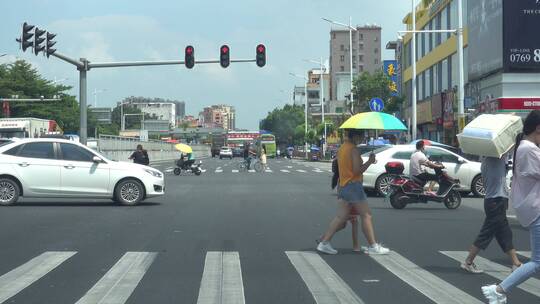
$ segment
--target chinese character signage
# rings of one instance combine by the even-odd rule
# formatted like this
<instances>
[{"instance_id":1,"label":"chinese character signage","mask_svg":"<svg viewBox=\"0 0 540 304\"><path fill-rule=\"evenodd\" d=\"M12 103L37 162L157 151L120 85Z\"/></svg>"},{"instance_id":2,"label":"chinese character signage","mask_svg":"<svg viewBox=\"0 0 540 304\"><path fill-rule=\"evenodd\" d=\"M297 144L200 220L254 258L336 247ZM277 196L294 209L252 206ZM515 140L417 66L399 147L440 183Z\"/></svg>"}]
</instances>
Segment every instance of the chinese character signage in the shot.
<instances>
[{"instance_id":1,"label":"chinese character signage","mask_svg":"<svg viewBox=\"0 0 540 304\"><path fill-rule=\"evenodd\" d=\"M396 60L385 60L383 63L384 74L388 76L390 78L391 82L389 86L389 88L391 92L391 96L397 96L399 95L398 84L398 65Z\"/></svg>"}]
</instances>

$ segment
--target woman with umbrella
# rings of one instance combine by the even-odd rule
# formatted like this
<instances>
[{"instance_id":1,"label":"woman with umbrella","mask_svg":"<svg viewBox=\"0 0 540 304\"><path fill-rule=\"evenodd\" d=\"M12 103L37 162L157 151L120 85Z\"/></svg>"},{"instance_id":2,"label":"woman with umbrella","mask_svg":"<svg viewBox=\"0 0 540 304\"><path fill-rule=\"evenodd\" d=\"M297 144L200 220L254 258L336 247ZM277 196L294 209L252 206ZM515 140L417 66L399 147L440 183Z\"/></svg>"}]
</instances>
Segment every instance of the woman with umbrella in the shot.
<instances>
[{"instance_id":1,"label":"woman with umbrella","mask_svg":"<svg viewBox=\"0 0 540 304\"><path fill-rule=\"evenodd\" d=\"M361 219L363 233L367 240L369 246L364 249L367 254L388 254L390 250L376 242L372 221L371 211L367 202L367 197L362 186L363 174L370 166L376 162L375 154L370 154L368 161L364 163L358 151L356 145L363 141L363 132L359 130L369 129L400 130L406 130L405 126L396 118L389 114L374 112L358 114L350 118L339 128L344 130L344 142L341 146L337 154L339 173L338 208L337 215L331 222L329 227L317 247L318 251L329 254L337 254L337 251L330 245L330 241L335 233L344 227L351 214L358 214Z\"/></svg>"}]
</instances>

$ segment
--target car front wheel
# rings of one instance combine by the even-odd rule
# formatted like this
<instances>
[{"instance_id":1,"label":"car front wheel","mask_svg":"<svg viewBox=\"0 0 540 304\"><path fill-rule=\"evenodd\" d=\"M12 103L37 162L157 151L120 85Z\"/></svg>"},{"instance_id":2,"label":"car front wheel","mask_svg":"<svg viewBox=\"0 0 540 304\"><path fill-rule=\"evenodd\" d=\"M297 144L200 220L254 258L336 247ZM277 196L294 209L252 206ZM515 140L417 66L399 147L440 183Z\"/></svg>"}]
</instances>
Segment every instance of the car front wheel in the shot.
<instances>
[{"instance_id":1,"label":"car front wheel","mask_svg":"<svg viewBox=\"0 0 540 304\"><path fill-rule=\"evenodd\" d=\"M387 174L383 174L377 179L376 183L375 188L380 195L384 196L388 195L390 189L390 185L393 179L392 175Z\"/></svg>"},{"instance_id":2,"label":"car front wheel","mask_svg":"<svg viewBox=\"0 0 540 304\"><path fill-rule=\"evenodd\" d=\"M18 200L20 191L19 185L13 180L9 178L0 178L0 205L5 206L11 205L15 204Z\"/></svg>"},{"instance_id":3,"label":"car front wheel","mask_svg":"<svg viewBox=\"0 0 540 304\"><path fill-rule=\"evenodd\" d=\"M481 175L477 175L473 180L471 185L471 189L473 193L476 197L481 197L485 196L485 189L483 183L483 179Z\"/></svg>"},{"instance_id":4,"label":"car front wheel","mask_svg":"<svg viewBox=\"0 0 540 304\"><path fill-rule=\"evenodd\" d=\"M128 179L120 182L117 186L115 190L115 197L118 202L123 205L128 206L132 206L137 204L143 200L144 196L144 188L142 184L138 181L134 179Z\"/></svg>"}]
</instances>

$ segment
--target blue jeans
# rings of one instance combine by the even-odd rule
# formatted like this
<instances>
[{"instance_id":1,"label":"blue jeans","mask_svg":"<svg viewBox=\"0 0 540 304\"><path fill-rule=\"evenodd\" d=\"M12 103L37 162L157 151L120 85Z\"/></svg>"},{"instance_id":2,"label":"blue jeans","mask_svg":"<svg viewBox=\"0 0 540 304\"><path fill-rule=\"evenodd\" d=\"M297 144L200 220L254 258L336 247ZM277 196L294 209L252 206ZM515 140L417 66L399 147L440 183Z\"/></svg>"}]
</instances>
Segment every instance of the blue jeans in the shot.
<instances>
[{"instance_id":1,"label":"blue jeans","mask_svg":"<svg viewBox=\"0 0 540 304\"><path fill-rule=\"evenodd\" d=\"M506 292L508 292L515 287L527 280L540 271L540 217L529 226L531 249L531 260L517 269L500 284L500 287Z\"/></svg>"}]
</instances>

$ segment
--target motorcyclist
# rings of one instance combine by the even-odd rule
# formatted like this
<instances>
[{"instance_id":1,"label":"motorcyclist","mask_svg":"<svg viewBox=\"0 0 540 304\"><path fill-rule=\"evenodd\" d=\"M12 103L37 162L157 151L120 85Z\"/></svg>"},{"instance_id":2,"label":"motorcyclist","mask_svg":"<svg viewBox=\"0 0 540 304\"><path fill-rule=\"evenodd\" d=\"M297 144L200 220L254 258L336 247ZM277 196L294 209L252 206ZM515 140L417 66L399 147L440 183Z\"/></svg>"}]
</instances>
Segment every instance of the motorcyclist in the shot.
<instances>
[{"instance_id":1,"label":"motorcyclist","mask_svg":"<svg viewBox=\"0 0 540 304\"><path fill-rule=\"evenodd\" d=\"M410 164L410 175L413 180L416 179L423 182L424 186L428 181L437 181L438 179L437 175L428 173L425 168L427 167L434 169L442 169L445 167L441 164L438 164L431 161L426 157L425 152L425 144L423 140L421 140L416 143L416 152L411 155Z\"/></svg>"}]
</instances>

